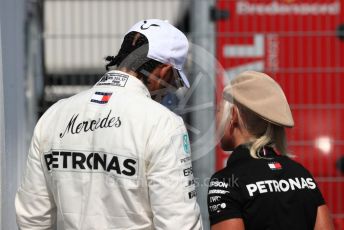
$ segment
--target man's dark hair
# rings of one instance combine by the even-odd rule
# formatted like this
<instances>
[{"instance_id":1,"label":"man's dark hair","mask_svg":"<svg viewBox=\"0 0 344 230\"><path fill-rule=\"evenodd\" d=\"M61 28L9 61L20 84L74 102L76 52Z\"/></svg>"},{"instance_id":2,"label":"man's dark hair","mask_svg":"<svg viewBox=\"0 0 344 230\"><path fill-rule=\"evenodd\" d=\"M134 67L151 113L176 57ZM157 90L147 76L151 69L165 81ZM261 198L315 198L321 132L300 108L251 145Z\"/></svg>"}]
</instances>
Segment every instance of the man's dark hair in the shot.
<instances>
[{"instance_id":1,"label":"man's dark hair","mask_svg":"<svg viewBox=\"0 0 344 230\"><path fill-rule=\"evenodd\" d=\"M162 64L161 62L151 59L147 57L149 48L149 43L147 38L142 34L138 32L130 32L125 36L120 49L116 56L109 56L105 58L108 63L106 66L106 70L109 70L109 67L113 66L117 66L119 68L125 67L137 73L142 76L145 81L147 81L147 74L143 74L146 72L150 73L158 66Z\"/></svg>"}]
</instances>

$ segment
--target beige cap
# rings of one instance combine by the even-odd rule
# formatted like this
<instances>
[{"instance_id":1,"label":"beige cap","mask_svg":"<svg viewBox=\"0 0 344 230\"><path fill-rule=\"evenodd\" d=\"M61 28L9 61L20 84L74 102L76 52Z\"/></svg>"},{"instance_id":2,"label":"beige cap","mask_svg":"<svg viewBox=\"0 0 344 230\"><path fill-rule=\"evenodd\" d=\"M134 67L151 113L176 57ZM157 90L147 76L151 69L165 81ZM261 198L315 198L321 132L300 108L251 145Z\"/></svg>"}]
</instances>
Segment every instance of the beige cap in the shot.
<instances>
[{"instance_id":1,"label":"beige cap","mask_svg":"<svg viewBox=\"0 0 344 230\"><path fill-rule=\"evenodd\" d=\"M294 127L294 122L290 108L284 93L279 84L266 74L253 71L245 71L234 78L231 82L231 84L225 87L223 94L224 99L231 102L233 99L242 105L254 112L265 120L280 126L290 127Z\"/></svg>"}]
</instances>

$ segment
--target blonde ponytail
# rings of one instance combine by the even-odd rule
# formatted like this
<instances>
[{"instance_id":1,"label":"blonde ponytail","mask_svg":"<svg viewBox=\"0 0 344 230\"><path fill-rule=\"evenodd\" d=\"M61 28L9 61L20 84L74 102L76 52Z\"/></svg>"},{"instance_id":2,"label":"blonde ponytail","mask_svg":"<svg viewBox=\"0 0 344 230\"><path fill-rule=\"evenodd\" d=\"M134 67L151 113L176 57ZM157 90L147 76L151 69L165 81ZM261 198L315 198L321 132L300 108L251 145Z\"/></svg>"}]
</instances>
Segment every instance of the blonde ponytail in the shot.
<instances>
[{"instance_id":1,"label":"blonde ponytail","mask_svg":"<svg viewBox=\"0 0 344 230\"><path fill-rule=\"evenodd\" d=\"M220 121L219 122L218 126L216 130L217 130L216 137L218 142L224 135L225 131L225 130L229 121L231 118L231 109L233 105L229 102L225 100L223 100L222 103L220 110L222 110L221 117Z\"/></svg>"},{"instance_id":2,"label":"blonde ponytail","mask_svg":"<svg viewBox=\"0 0 344 230\"><path fill-rule=\"evenodd\" d=\"M249 140L248 146L250 150L250 155L254 158L260 158L259 153L261 149L265 146L269 146L273 147L282 155L287 155L286 139L285 130L283 126L278 126L263 119L245 107L241 105L236 103L236 106L238 110L240 126L245 128L253 137Z\"/></svg>"},{"instance_id":3,"label":"blonde ponytail","mask_svg":"<svg viewBox=\"0 0 344 230\"><path fill-rule=\"evenodd\" d=\"M273 129L270 123L267 126L266 132L261 136L255 139L250 146L250 155L255 158L258 158L259 154L258 156L257 154L262 148L270 143L271 143L273 134Z\"/></svg>"},{"instance_id":4,"label":"blonde ponytail","mask_svg":"<svg viewBox=\"0 0 344 230\"><path fill-rule=\"evenodd\" d=\"M287 141L286 137L285 128L281 126L274 125L274 135L273 139L275 144L275 148L278 150L281 155L288 156L286 155L290 156L292 155L288 155L287 150Z\"/></svg>"}]
</instances>

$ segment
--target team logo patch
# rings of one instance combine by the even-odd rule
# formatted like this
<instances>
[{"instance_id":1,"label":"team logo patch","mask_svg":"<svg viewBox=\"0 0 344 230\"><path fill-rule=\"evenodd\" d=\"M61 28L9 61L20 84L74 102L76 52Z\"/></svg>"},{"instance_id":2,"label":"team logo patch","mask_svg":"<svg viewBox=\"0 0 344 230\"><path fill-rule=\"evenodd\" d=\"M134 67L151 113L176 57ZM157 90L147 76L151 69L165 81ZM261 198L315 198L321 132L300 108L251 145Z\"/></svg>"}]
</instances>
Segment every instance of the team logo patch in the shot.
<instances>
[{"instance_id":1,"label":"team logo patch","mask_svg":"<svg viewBox=\"0 0 344 230\"><path fill-rule=\"evenodd\" d=\"M91 99L91 103L92 102L100 104L107 104L110 99L112 95L112 93L102 92L95 92L92 97Z\"/></svg>"},{"instance_id":2,"label":"team logo patch","mask_svg":"<svg viewBox=\"0 0 344 230\"><path fill-rule=\"evenodd\" d=\"M125 87L126 84L128 80L128 76L123 74L117 73L106 73L97 84L99 86L110 86Z\"/></svg>"},{"instance_id":3,"label":"team logo patch","mask_svg":"<svg viewBox=\"0 0 344 230\"><path fill-rule=\"evenodd\" d=\"M281 170L282 168L281 164L277 162L271 162L273 163L268 163L269 168L272 170Z\"/></svg>"}]
</instances>

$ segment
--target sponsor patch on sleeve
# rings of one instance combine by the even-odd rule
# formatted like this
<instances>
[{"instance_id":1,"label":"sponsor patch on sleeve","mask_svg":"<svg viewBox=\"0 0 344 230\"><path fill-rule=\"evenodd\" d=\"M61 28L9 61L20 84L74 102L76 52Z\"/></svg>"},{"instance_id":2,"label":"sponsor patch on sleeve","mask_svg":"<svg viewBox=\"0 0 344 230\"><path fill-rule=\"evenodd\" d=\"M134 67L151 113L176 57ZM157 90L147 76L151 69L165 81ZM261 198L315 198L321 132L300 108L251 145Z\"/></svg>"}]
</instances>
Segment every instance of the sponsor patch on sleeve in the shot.
<instances>
[{"instance_id":1,"label":"sponsor patch on sleeve","mask_svg":"<svg viewBox=\"0 0 344 230\"><path fill-rule=\"evenodd\" d=\"M188 134L183 134L182 139L183 137L183 147L185 154L190 154L190 144Z\"/></svg>"},{"instance_id":2,"label":"sponsor patch on sleeve","mask_svg":"<svg viewBox=\"0 0 344 230\"><path fill-rule=\"evenodd\" d=\"M210 214L218 213L227 208L229 204L226 202L227 198L231 196L230 191L230 186L235 186L235 181L231 183L231 179L224 179L212 178L212 179L209 184L208 197L208 206Z\"/></svg>"},{"instance_id":3,"label":"sponsor patch on sleeve","mask_svg":"<svg viewBox=\"0 0 344 230\"><path fill-rule=\"evenodd\" d=\"M195 190L196 186L196 181L193 174L192 161L190 145L189 138L185 130L184 130L179 133L173 136L171 140L171 148L174 153L175 151L175 158L177 162L179 169L179 179L182 183L184 192L184 197L186 202L195 199L197 195Z\"/></svg>"}]
</instances>

